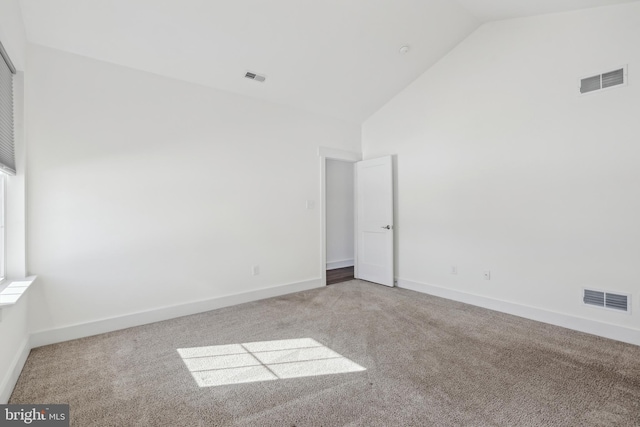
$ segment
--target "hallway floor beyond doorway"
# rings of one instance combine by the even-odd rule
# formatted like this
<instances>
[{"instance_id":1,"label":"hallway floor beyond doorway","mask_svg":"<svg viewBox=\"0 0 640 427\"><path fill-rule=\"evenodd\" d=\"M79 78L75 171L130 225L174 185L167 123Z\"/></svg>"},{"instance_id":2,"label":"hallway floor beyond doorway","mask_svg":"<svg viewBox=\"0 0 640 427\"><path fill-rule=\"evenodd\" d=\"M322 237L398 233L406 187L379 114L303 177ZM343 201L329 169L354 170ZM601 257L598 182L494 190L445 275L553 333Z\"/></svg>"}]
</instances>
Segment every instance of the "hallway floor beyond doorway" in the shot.
<instances>
[{"instance_id":1,"label":"hallway floor beyond doorway","mask_svg":"<svg viewBox=\"0 0 640 427\"><path fill-rule=\"evenodd\" d=\"M353 266L347 267L336 269L331 270L327 270L326 274L327 280L327 285L329 285L348 281L354 279L354 268Z\"/></svg>"}]
</instances>

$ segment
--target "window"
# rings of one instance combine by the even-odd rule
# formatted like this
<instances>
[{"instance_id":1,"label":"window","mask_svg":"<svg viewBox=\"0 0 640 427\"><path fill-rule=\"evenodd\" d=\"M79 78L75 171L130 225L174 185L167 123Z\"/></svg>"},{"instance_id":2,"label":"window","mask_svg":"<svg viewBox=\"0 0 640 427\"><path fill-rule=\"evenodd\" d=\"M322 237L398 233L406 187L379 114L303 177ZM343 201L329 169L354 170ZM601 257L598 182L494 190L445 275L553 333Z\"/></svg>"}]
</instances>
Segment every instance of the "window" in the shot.
<instances>
[{"instance_id":1,"label":"window","mask_svg":"<svg viewBox=\"0 0 640 427\"><path fill-rule=\"evenodd\" d=\"M5 278L6 265L5 234L5 216L6 208L5 201L6 175L13 175L16 173L15 166L14 143L14 102L13 75L17 72L1 42L0 43L0 281Z\"/></svg>"},{"instance_id":2,"label":"window","mask_svg":"<svg viewBox=\"0 0 640 427\"><path fill-rule=\"evenodd\" d=\"M5 174L0 173L0 281L4 280L6 276L6 255L5 244L6 240L5 233L5 193L6 183Z\"/></svg>"},{"instance_id":3,"label":"window","mask_svg":"<svg viewBox=\"0 0 640 427\"><path fill-rule=\"evenodd\" d=\"M0 56L3 58L0 61L0 170L10 174L15 174L14 137L14 118L13 85L13 76L16 71L1 42L0 43Z\"/></svg>"}]
</instances>

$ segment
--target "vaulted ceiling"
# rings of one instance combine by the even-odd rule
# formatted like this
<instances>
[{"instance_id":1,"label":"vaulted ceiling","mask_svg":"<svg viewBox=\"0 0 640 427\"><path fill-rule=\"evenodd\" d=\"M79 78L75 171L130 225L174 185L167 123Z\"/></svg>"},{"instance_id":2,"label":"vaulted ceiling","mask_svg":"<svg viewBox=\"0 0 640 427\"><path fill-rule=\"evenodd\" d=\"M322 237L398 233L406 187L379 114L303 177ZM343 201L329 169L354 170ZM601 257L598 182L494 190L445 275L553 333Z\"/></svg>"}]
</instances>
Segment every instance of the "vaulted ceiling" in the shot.
<instances>
[{"instance_id":1,"label":"vaulted ceiling","mask_svg":"<svg viewBox=\"0 0 640 427\"><path fill-rule=\"evenodd\" d=\"M308 0L20 0L29 42L181 80L360 123L431 66L485 21L625 3L631 0ZM260 83L243 78L247 70L266 75L266 82ZM399 53L402 46L409 46L408 53Z\"/></svg>"}]
</instances>

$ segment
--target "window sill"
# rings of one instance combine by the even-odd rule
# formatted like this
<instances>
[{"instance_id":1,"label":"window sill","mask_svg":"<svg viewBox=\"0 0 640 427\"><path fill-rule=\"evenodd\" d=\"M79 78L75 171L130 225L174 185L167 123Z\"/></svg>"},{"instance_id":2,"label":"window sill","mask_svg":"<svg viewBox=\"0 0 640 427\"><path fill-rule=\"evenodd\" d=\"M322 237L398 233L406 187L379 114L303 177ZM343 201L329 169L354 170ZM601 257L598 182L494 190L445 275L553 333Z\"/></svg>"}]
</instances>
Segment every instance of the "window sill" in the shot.
<instances>
[{"instance_id":1,"label":"window sill","mask_svg":"<svg viewBox=\"0 0 640 427\"><path fill-rule=\"evenodd\" d=\"M23 279L7 281L8 285L0 285L0 309L9 307L16 304L20 298L37 278L37 276L30 276Z\"/></svg>"}]
</instances>

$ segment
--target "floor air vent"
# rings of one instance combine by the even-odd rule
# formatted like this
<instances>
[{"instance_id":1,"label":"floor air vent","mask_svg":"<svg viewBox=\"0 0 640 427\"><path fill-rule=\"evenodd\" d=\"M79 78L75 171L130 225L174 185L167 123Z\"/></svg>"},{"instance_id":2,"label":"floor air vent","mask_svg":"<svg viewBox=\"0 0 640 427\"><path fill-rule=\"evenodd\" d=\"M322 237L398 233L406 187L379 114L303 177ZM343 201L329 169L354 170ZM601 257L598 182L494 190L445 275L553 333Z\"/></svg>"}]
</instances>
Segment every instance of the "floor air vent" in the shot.
<instances>
[{"instance_id":1,"label":"floor air vent","mask_svg":"<svg viewBox=\"0 0 640 427\"><path fill-rule=\"evenodd\" d=\"M618 69L600 74L583 78L580 81L580 93L584 94L606 89L626 84L627 80L627 68L625 66Z\"/></svg>"},{"instance_id":2,"label":"floor air vent","mask_svg":"<svg viewBox=\"0 0 640 427\"><path fill-rule=\"evenodd\" d=\"M630 295L612 293L598 290L584 289L583 299L583 303L587 305L595 306L607 309L630 313Z\"/></svg>"}]
</instances>

